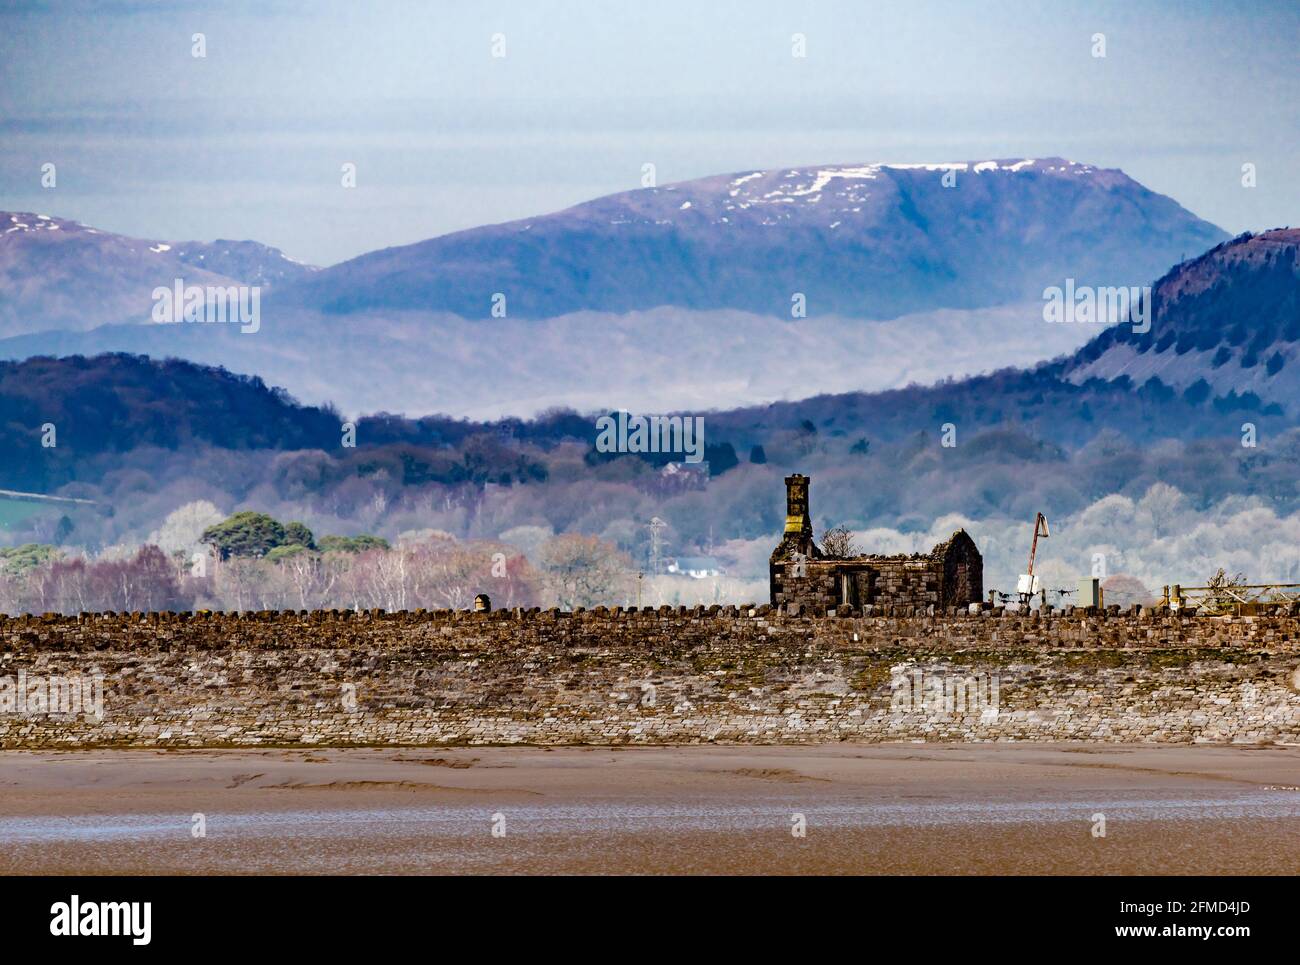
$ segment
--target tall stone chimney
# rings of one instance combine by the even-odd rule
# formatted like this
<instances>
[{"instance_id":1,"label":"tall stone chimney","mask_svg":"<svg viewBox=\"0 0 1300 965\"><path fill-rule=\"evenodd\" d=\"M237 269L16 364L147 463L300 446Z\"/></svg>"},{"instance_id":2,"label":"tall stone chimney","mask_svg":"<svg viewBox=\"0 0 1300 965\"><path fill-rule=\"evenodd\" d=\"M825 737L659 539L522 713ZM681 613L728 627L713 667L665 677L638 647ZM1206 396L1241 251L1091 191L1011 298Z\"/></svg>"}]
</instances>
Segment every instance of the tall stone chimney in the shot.
<instances>
[{"instance_id":1,"label":"tall stone chimney","mask_svg":"<svg viewBox=\"0 0 1300 965\"><path fill-rule=\"evenodd\" d=\"M794 474L785 478L787 493L787 508L784 535L796 534L801 537L812 537L812 528L809 514L808 477L798 474Z\"/></svg>"},{"instance_id":2,"label":"tall stone chimney","mask_svg":"<svg viewBox=\"0 0 1300 965\"><path fill-rule=\"evenodd\" d=\"M821 558L821 554L813 542L813 530L809 510L809 477L799 474L794 474L785 478L786 488L786 516L781 540L771 555L769 562L770 596L773 605L778 605L786 583L787 576L802 577L806 560Z\"/></svg>"},{"instance_id":3,"label":"tall stone chimney","mask_svg":"<svg viewBox=\"0 0 1300 965\"><path fill-rule=\"evenodd\" d=\"M813 541L813 530L809 510L809 477L799 474L794 474L785 478L786 488L786 517L781 541L772 554L772 562L791 560L796 554L807 558L817 558L821 555Z\"/></svg>"}]
</instances>

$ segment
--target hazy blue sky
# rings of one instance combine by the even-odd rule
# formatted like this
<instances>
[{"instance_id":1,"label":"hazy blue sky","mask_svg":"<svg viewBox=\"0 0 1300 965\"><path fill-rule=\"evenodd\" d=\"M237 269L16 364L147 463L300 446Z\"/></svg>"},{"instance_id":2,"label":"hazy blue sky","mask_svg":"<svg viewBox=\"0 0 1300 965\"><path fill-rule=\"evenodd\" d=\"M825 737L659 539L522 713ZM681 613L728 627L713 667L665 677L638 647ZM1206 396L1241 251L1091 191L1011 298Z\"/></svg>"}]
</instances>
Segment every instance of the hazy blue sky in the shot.
<instances>
[{"instance_id":1,"label":"hazy blue sky","mask_svg":"<svg viewBox=\"0 0 1300 965\"><path fill-rule=\"evenodd\" d=\"M639 187L642 164L655 162L660 183L753 168L863 161L936 161L1054 155L1119 168L1231 232L1300 223L1300 3L1169 3L749 2L289 3L73 2L44 4L0 3L0 207L64 216L123 233L166 239L256 238L320 265L457 229L554 210L602 194ZM358 188L339 186L344 161L358 165ZM57 164L58 187L41 189L40 165ZM1257 164L1258 187L1240 185L1244 162ZM791 34L806 34L807 57L791 57ZM206 34L207 58L191 56L191 34ZM506 57L490 56L494 33L506 35ZM1092 57L1092 35L1106 36L1107 57Z\"/></svg>"}]
</instances>

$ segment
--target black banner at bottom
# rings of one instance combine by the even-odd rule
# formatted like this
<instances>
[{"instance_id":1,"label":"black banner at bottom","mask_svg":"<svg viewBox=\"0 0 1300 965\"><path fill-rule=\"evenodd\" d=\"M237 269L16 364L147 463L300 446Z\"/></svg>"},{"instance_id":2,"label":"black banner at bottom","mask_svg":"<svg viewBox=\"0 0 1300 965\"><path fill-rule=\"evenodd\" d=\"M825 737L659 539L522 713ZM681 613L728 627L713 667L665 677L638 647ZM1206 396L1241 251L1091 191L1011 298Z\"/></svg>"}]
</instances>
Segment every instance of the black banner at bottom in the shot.
<instances>
[{"instance_id":1,"label":"black banner at bottom","mask_svg":"<svg viewBox=\"0 0 1300 965\"><path fill-rule=\"evenodd\" d=\"M340 952L407 948L438 930L447 937L480 935L494 944L511 935L538 942L562 929L570 949L625 947L607 942L661 938L673 947L687 934L710 935L731 951L764 945L780 930L814 940L927 935L955 948L998 947L998 942L1037 943L1041 951L1132 945L1179 948L1197 943L1230 954L1238 948L1284 947L1294 935L1293 901L1281 880L1260 878L879 878L841 879L733 878L725 881L624 879L616 883L574 878L547 881L473 878L50 878L0 878L7 950L74 948L78 953L111 949L128 954L201 950L224 954L228 938L255 940L258 954L270 950Z\"/></svg>"}]
</instances>

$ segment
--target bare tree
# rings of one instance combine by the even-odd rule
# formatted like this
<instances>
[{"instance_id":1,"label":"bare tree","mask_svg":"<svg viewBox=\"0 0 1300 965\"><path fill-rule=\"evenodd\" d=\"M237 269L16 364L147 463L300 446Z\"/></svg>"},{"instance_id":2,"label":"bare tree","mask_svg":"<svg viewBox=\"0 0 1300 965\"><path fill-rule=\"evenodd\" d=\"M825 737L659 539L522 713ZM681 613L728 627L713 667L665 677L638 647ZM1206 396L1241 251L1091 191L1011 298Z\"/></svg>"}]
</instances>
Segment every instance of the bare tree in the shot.
<instances>
[{"instance_id":1,"label":"bare tree","mask_svg":"<svg viewBox=\"0 0 1300 965\"><path fill-rule=\"evenodd\" d=\"M547 541L538 554L543 584L550 600L563 609L585 606L622 603L628 595L632 572L631 560L612 545L593 537L567 533Z\"/></svg>"},{"instance_id":2,"label":"bare tree","mask_svg":"<svg viewBox=\"0 0 1300 965\"><path fill-rule=\"evenodd\" d=\"M217 594L223 608L229 610L246 610L251 608L256 586L264 579L265 564L261 561L250 558L233 558L222 563L215 571Z\"/></svg>"},{"instance_id":3,"label":"bare tree","mask_svg":"<svg viewBox=\"0 0 1300 965\"><path fill-rule=\"evenodd\" d=\"M1237 588L1246 585L1246 579L1244 573L1238 573L1232 576L1227 574L1224 568L1220 567L1214 575L1207 582L1207 590L1205 602L1206 609L1218 611L1243 601L1242 595L1237 592Z\"/></svg>"},{"instance_id":4,"label":"bare tree","mask_svg":"<svg viewBox=\"0 0 1300 965\"><path fill-rule=\"evenodd\" d=\"M820 540L823 553L829 557L841 559L857 555L857 551L853 533L847 526L841 525L824 530Z\"/></svg>"}]
</instances>

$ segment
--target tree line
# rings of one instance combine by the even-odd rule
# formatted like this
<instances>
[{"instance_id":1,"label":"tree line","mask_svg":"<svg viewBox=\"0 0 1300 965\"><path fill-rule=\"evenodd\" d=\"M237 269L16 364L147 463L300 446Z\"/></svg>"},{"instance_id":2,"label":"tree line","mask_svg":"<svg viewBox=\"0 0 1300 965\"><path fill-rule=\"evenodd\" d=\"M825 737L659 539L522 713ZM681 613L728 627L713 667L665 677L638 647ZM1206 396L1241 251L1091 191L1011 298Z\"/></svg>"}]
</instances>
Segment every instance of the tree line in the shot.
<instances>
[{"instance_id":1,"label":"tree line","mask_svg":"<svg viewBox=\"0 0 1300 965\"><path fill-rule=\"evenodd\" d=\"M28 544L0 552L0 611L13 615L23 613L128 612L158 610L259 610L468 608L477 594L487 593L495 606L589 606L626 603L634 583L631 560L614 546L594 537L566 533L543 541L531 559L514 546L494 540L461 540L438 532L394 545L371 535L315 537L303 523L282 523L266 514L243 511L205 529L194 554L183 548L170 553L149 543L126 555L66 555L56 547Z\"/></svg>"}]
</instances>

